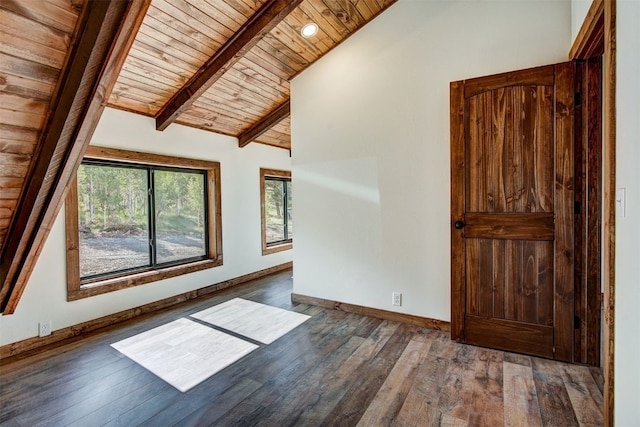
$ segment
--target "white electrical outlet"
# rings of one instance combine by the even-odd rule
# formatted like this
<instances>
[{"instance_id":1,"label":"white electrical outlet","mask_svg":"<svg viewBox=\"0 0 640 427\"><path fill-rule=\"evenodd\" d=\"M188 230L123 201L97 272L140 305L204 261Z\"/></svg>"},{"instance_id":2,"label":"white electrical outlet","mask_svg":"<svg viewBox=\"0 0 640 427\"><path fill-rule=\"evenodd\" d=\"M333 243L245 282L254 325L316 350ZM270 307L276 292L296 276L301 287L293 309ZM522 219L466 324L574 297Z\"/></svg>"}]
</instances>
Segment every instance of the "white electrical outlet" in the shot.
<instances>
[{"instance_id":1,"label":"white electrical outlet","mask_svg":"<svg viewBox=\"0 0 640 427\"><path fill-rule=\"evenodd\" d=\"M51 335L52 329L52 324L51 320L47 320L49 321L40 322L39 325L39 337L43 337Z\"/></svg>"},{"instance_id":2,"label":"white electrical outlet","mask_svg":"<svg viewBox=\"0 0 640 427\"><path fill-rule=\"evenodd\" d=\"M395 306L401 306L402 304L402 294L399 292L393 292L392 295L392 305Z\"/></svg>"}]
</instances>

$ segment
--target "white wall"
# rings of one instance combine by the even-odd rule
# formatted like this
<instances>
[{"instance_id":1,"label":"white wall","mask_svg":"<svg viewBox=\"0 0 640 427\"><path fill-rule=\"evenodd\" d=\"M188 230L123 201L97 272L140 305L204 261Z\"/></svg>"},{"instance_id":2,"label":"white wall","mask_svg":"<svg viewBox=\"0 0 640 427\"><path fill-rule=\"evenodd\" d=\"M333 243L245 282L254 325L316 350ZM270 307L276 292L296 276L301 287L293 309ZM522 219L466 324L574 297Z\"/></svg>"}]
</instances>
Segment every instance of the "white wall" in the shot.
<instances>
[{"instance_id":1,"label":"white wall","mask_svg":"<svg viewBox=\"0 0 640 427\"><path fill-rule=\"evenodd\" d=\"M450 320L450 248L449 85L450 81L565 61L570 47L571 2L547 1L420 1L400 0L379 17L292 81L293 186L296 206L296 247L294 253L294 292L301 294L445 320ZM403 292L403 307L391 306L391 291Z\"/></svg>"},{"instance_id":2,"label":"white wall","mask_svg":"<svg viewBox=\"0 0 640 427\"><path fill-rule=\"evenodd\" d=\"M619 208L616 215L615 310L615 400L614 408L615 424L621 426L640 426L640 263L638 257L640 253L640 108L638 101L640 96L640 1L620 0L617 4L617 76L616 105L617 109L616 148L616 187L626 189L626 218Z\"/></svg>"},{"instance_id":3,"label":"white wall","mask_svg":"<svg viewBox=\"0 0 640 427\"><path fill-rule=\"evenodd\" d=\"M73 302L66 302L66 270L64 208L58 216L15 313L7 316L0 316L0 346L38 335L38 321L52 320L53 330L69 326L199 288L290 261L292 250L265 256L261 254L259 167L289 170L291 163L288 151L253 143L242 149L238 148L236 139L174 124L163 132L156 132L153 119L116 110L106 109L91 144L124 149L217 161L221 162L223 245L224 266Z\"/></svg>"},{"instance_id":4,"label":"white wall","mask_svg":"<svg viewBox=\"0 0 640 427\"><path fill-rule=\"evenodd\" d=\"M593 0L571 0L571 36L572 44L574 40L575 42L576 37L593 2Z\"/></svg>"}]
</instances>

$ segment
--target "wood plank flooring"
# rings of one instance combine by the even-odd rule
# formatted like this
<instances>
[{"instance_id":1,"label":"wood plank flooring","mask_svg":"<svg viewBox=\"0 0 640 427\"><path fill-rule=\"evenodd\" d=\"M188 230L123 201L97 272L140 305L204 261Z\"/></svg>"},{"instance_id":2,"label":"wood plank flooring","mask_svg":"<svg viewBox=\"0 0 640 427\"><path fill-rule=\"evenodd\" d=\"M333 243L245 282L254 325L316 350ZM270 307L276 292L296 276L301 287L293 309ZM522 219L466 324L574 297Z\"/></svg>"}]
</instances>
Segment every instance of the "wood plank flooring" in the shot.
<instances>
[{"instance_id":1,"label":"wood plank flooring","mask_svg":"<svg viewBox=\"0 0 640 427\"><path fill-rule=\"evenodd\" d=\"M602 376L597 369L465 345L450 341L448 333L301 304L295 306L290 302L291 272L285 271L208 297L100 330L85 338L70 340L45 351L18 359L4 361L0 367L0 426L138 426L357 426L602 426ZM271 344L264 345L184 394L110 347L115 342L238 297L310 315L311 319Z\"/></svg>"}]
</instances>

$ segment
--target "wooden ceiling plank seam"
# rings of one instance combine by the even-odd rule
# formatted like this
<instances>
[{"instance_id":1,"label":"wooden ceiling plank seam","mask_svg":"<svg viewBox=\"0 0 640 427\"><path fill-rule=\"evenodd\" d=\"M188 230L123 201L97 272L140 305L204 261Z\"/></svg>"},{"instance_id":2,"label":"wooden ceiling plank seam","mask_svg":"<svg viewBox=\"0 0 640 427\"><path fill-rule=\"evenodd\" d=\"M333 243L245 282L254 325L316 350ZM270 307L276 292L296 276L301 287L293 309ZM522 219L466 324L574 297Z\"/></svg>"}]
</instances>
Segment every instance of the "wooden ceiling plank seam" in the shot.
<instances>
[{"instance_id":1,"label":"wooden ceiling plank seam","mask_svg":"<svg viewBox=\"0 0 640 427\"><path fill-rule=\"evenodd\" d=\"M250 104L255 105L259 108L263 107L265 105L272 105L281 95L274 95L264 92L246 90L242 87L225 76L224 79L219 80L216 84L216 88L220 88L223 87L227 89L229 94L240 100L244 100Z\"/></svg>"},{"instance_id":2,"label":"wooden ceiling plank seam","mask_svg":"<svg viewBox=\"0 0 640 427\"><path fill-rule=\"evenodd\" d=\"M206 121L204 125L193 122L189 122L185 120L180 115L180 120L176 120L175 123L179 125L186 126L196 129L206 130L208 132L212 132L213 124ZM235 137L240 131L235 129L233 133L229 133L222 129L220 130L214 130L214 132L227 136ZM189 116L185 112L184 116Z\"/></svg>"},{"instance_id":3,"label":"wooden ceiling plank seam","mask_svg":"<svg viewBox=\"0 0 640 427\"><path fill-rule=\"evenodd\" d=\"M179 51L183 55L193 58L197 58L198 64L202 63L211 56L204 51L209 49L199 49L193 45L202 46L202 44L196 42L192 39L183 35L178 31L172 28L165 27L162 32L156 30L147 26L141 28L136 37L147 41L146 43L156 47L163 46L174 51Z\"/></svg>"},{"instance_id":4,"label":"wooden ceiling plank seam","mask_svg":"<svg viewBox=\"0 0 640 427\"><path fill-rule=\"evenodd\" d=\"M283 35L292 40L292 42L299 46L306 48L314 54L316 58L322 55L330 50L333 42L320 27L315 36L311 38L300 37L302 27L311 21L302 17L304 16L300 9L295 9L281 24Z\"/></svg>"},{"instance_id":5,"label":"wooden ceiling plank seam","mask_svg":"<svg viewBox=\"0 0 640 427\"><path fill-rule=\"evenodd\" d=\"M238 10L243 12L248 18L252 15L256 13L268 0L259 0L261 1L253 0L224 0Z\"/></svg>"},{"instance_id":6,"label":"wooden ceiling plank seam","mask_svg":"<svg viewBox=\"0 0 640 427\"><path fill-rule=\"evenodd\" d=\"M86 2L77 27L77 33L61 78L40 144L29 171L29 178L22 192L17 211L22 213L13 217L2 251L2 260L0 264L0 311L4 314L10 314L14 312L45 241L63 202L67 187L75 173L97 124L107 100L151 0L118 0L107 2Z\"/></svg>"},{"instance_id":7,"label":"wooden ceiling plank seam","mask_svg":"<svg viewBox=\"0 0 640 427\"><path fill-rule=\"evenodd\" d=\"M12 164L10 165L2 165L3 173L2 171L3 176L8 177L13 177L20 178L24 179L26 177L29 167L28 165L18 165Z\"/></svg>"},{"instance_id":8,"label":"wooden ceiling plank seam","mask_svg":"<svg viewBox=\"0 0 640 427\"><path fill-rule=\"evenodd\" d=\"M216 91L208 91L217 96L224 99L226 99L233 107L235 103L252 111L261 116L273 106L279 104L276 100L280 97L271 97L271 98L260 95L254 93L252 97L248 91L239 90L237 85L225 80L216 83Z\"/></svg>"},{"instance_id":9,"label":"wooden ceiling plank seam","mask_svg":"<svg viewBox=\"0 0 640 427\"><path fill-rule=\"evenodd\" d=\"M209 57L216 51L219 44L205 34L198 31L178 20L174 20L170 15L152 5L149 10L149 15L153 20L149 19L146 24L154 31L164 31L165 29L183 35L177 39L192 47L199 46L202 52ZM153 19L163 25L157 26L150 24L154 24Z\"/></svg>"},{"instance_id":10,"label":"wooden ceiling plank seam","mask_svg":"<svg viewBox=\"0 0 640 427\"><path fill-rule=\"evenodd\" d=\"M205 56L185 45L182 45L181 48L176 48L166 43L161 42L156 39L141 32L139 32L136 38L136 43L139 43L142 48L154 51L157 54L163 56L167 55L189 65L189 68L198 68L206 58Z\"/></svg>"},{"instance_id":11,"label":"wooden ceiling plank seam","mask_svg":"<svg viewBox=\"0 0 640 427\"><path fill-rule=\"evenodd\" d=\"M0 153L4 155L5 154L31 154L35 148L36 142L34 141L30 142L22 141L14 141L6 139L4 137L0 139ZM2 174L0 171L0 175Z\"/></svg>"},{"instance_id":12,"label":"wooden ceiling plank seam","mask_svg":"<svg viewBox=\"0 0 640 427\"><path fill-rule=\"evenodd\" d=\"M164 44L171 45L176 49L181 49L185 48L192 51L192 56L196 57L209 58L215 50L211 47L206 45L179 31L177 28L171 27L160 21L149 13L145 19L145 25L142 26L139 33L155 39ZM157 29L162 27L162 32Z\"/></svg>"},{"instance_id":13,"label":"wooden ceiling plank seam","mask_svg":"<svg viewBox=\"0 0 640 427\"><path fill-rule=\"evenodd\" d=\"M297 54L303 58L307 63L311 63L324 52L321 49L325 47L319 43L317 45L307 38L301 36L300 31L292 27L296 22L292 19L286 19L267 35L271 38L278 40L279 43L287 46Z\"/></svg>"},{"instance_id":14,"label":"wooden ceiling plank seam","mask_svg":"<svg viewBox=\"0 0 640 427\"><path fill-rule=\"evenodd\" d=\"M375 15L374 11L372 11L365 1L357 0L351 0L351 2L358 10L360 14L367 22L371 20Z\"/></svg>"},{"instance_id":15,"label":"wooden ceiling plank seam","mask_svg":"<svg viewBox=\"0 0 640 427\"><path fill-rule=\"evenodd\" d=\"M118 83L114 88L110 97L110 102L122 102L123 99L127 99L144 104L150 107L158 108L162 105L162 101L153 99L146 97L139 91L134 89L128 90L127 88L123 89L119 85Z\"/></svg>"},{"instance_id":16,"label":"wooden ceiling plank seam","mask_svg":"<svg viewBox=\"0 0 640 427\"><path fill-rule=\"evenodd\" d=\"M116 87L119 84L137 89L143 92L148 92L158 96L165 96L170 97L174 91L173 87L160 82L153 82L153 84L147 79L141 76L131 73L122 71L116 83Z\"/></svg>"},{"instance_id":17,"label":"wooden ceiling plank seam","mask_svg":"<svg viewBox=\"0 0 640 427\"><path fill-rule=\"evenodd\" d=\"M198 69L198 66L191 65L179 60L171 55L166 55L157 51L156 49L150 49L138 40L136 40L131 50L131 56L142 60L154 66L154 69L165 71L167 75L177 75L181 77L181 79L185 79Z\"/></svg>"},{"instance_id":18,"label":"wooden ceiling plank seam","mask_svg":"<svg viewBox=\"0 0 640 427\"><path fill-rule=\"evenodd\" d=\"M282 63L292 70L294 74L295 74L309 66L311 62L307 60L281 41L274 37L265 37L256 47L266 52L275 59Z\"/></svg>"},{"instance_id":19,"label":"wooden ceiling plank seam","mask_svg":"<svg viewBox=\"0 0 640 427\"><path fill-rule=\"evenodd\" d=\"M313 52L317 49L309 49L300 44L296 41L303 38L299 37L292 39L286 36L283 29L277 28L265 36L261 43L265 43L275 49L282 49L279 54L280 56L284 56L292 63L297 64L296 69L299 67L306 67L315 61L319 54Z\"/></svg>"},{"instance_id":20,"label":"wooden ceiling plank seam","mask_svg":"<svg viewBox=\"0 0 640 427\"><path fill-rule=\"evenodd\" d=\"M141 115L147 117L154 117L155 113L149 110L145 110L139 107L139 103L132 100L129 104L120 100L118 104L112 103L110 100L107 104L107 107L117 110L130 113L135 114Z\"/></svg>"},{"instance_id":21,"label":"wooden ceiling plank seam","mask_svg":"<svg viewBox=\"0 0 640 427\"><path fill-rule=\"evenodd\" d=\"M245 58L250 62L256 65L269 73L274 76L284 81L289 81L289 77L288 73L283 70L279 67L280 63L278 62L276 66L271 62L267 60L263 57L257 54L253 50L246 53ZM263 52L263 56L267 54Z\"/></svg>"},{"instance_id":22,"label":"wooden ceiling plank seam","mask_svg":"<svg viewBox=\"0 0 640 427\"><path fill-rule=\"evenodd\" d=\"M196 103L189 107L202 108L202 104L209 105L216 109L220 108L216 103L225 103L230 104L231 108L224 109L228 111L235 111L234 117L241 117L246 112L256 116L261 117L266 109L264 105L258 105L243 98L238 97L236 93L226 87L218 85L218 91L205 99L203 94ZM206 101L199 102L202 97ZM188 108L185 113L189 111Z\"/></svg>"},{"instance_id":23,"label":"wooden ceiling plank seam","mask_svg":"<svg viewBox=\"0 0 640 427\"><path fill-rule=\"evenodd\" d=\"M259 118L263 116L265 108L265 105L259 105L243 98L239 98L233 90L221 85L216 87L220 90L214 91L210 91L204 94L195 102L191 105L200 108L208 106L214 109L219 109L221 108L230 113L236 112L236 116L250 114ZM189 111L188 108L185 112ZM224 104L223 106L218 104Z\"/></svg>"},{"instance_id":24,"label":"wooden ceiling plank seam","mask_svg":"<svg viewBox=\"0 0 640 427\"><path fill-rule=\"evenodd\" d=\"M0 63L2 63L4 71L13 75L20 77L31 78L31 79L55 86L60 73L59 69L46 65L40 64L0 52Z\"/></svg>"},{"instance_id":25,"label":"wooden ceiling plank seam","mask_svg":"<svg viewBox=\"0 0 640 427\"><path fill-rule=\"evenodd\" d=\"M325 3L320 0L308 0L309 9L306 12L312 16L317 17L323 21L325 26L328 25L335 30L339 37L335 42L338 43L348 36L349 30L341 20L336 17L326 5Z\"/></svg>"},{"instance_id":26,"label":"wooden ceiling plank seam","mask_svg":"<svg viewBox=\"0 0 640 427\"><path fill-rule=\"evenodd\" d=\"M270 84L283 89L289 90L290 84L288 80L271 72L258 64L250 60L245 55L238 63L234 64L234 67L244 74L256 79L260 79L264 84Z\"/></svg>"},{"instance_id":27,"label":"wooden ceiling plank seam","mask_svg":"<svg viewBox=\"0 0 640 427\"><path fill-rule=\"evenodd\" d=\"M0 91L4 91L5 93L47 102L51 100L51 96L55 88L53 85L27 78L14 75L6 72L0 71Z\"/></svg>"},{"instance_id":28,"label":"wooden ceiling plank seam","mask_svg":"<svg viewBox=\"0 0 640 427\"><path fill-rule=\"evenodd\" d=\"M287 1L283 0L270 0L265 4L219 49L190 80L186 85L182 87L159 113L156 119L156 127L159 131L164 129L200 95L204 92L229 68L246 52L256 45L265 33L269 31L274 27L292 10L300 4L302 0Z\"/></svg>"},{"instance_id":29,"label":"wooden ceiling plank seam","mask_svg":"<svg viewBox=\"0 0 640 427\"><path fill-rule=\"evenodd\" d=\"M219 125L221 129L230 129L230 134L234 135L235 134L240 133L243 128L244 122L239 119L231 117L223 113L209 110L200 109L192 107L189 111L185 113L184 121L187 121L205 126L209 123L208 126L217 127L214 125Z\"/></svg>"},{"instance_id":30,"label":"wooden ceiling plank seam","mask_svg":"<svg viewBox=\"0 0 640 427\"><path fill-rule=\"evenodd\" d=\"M138 82L132 82L121 76L116 83L112 92L111 98L116 99L123 94L127 94L133 98L142 100L153 101L158 98L167 99L171 96L173 92L169 90L163 90L155 86L151 86Z\"/></svg>"},{"instance_id":31,"label":"wooden ceiling plank seam","mask_svg":"<svg viewBox=\"0 0 640 427\"><path fill-rule=\"evenodd\" d=\"M225 40L232 36L233 32L227 29L223 30L219 28L213 28L200 20L206 18L205 14L201 13L196 17L191 15L184 10L180 9L177 5L178 4L188 7L189 5L183 0L173 0L169 1L161 0L154 0L155 5L169 15L176 21L178 21L213 40Z\"/></svg>"},{"instance_id":32,"label":"wooden ceiling plank seam","mask_svg":"<svg viewBox=\"0 0 640 427\"><path fill-rule=\"evenodd\" d=\"M187 2L190 13L194 7L198 12L188 14L197 19L203 19L208 22L200 21L204 24L210 27L213 23L219 29L218 33L222 34L226 38L230 37L245 23L246 18L238 22L233 18L229 16L216 7L214 7L205 1L199 1L193 4ZM173 0L181 3L185 0Z\"/></svg>"},{"instance_id":33,"label":"wooden ceiling plank seam","mask_svg":"<svg viewBox=\"0 0 640 427\"><path fill-rule=\"evenodd\" d=\"M289 142L286 138L284 139L276 136L272 136L264 134L252 142L259 143L267 145L277 146L279 148L284 148L289 149Z\"/></svg>"},{"instance_id":34,"label":"wooden ceiling plank seam","mask_svg":"<svg viewBox=\"0 0 640 427\"><path fill-rule=\"evenodd\" d=\"M245 74L235 68L230 69L224 77L240 86L246 83L248 91L270 94L270 97L280 97L284 99L289 96L289 90L285 90L284 88L280 88L275 85L269 85L251 76Z\"/></svg>"},{"instance_id":35,"label":"wooden ceiling plank seam","mask_svg":"<svg viewBox=\"0 0 640 427\"><path fill-rule=\"evenodd\" d=\"M366 6L373 12L374 18L376 15L381 9L380 5L378 4L376 0L362 0L359 2L366 4Z\"/></svg>"},{"instance_id":36,"label":"wooden ceiling plank seam","mask_svg":"<svg viewBox=\"0 0 640 427\"><path fill-rule=\"evenodd\" d=\"M0 123L0 136L2 141L9 141L22 142L35 143L38 137L38 131L31 129L22 127L7 125Z\"/></svg>"},{"instance_id":37,"label":"wooden ceiling plank seam","mask_svg":"<svg viewBox=\"0 0 640 427\"><path fill-rule=\"evenodd\" d=\"M346 5L342 2L339 2L335 0L322 0L325 5L330 12L346 27L349 33L355 32L359 27L360 22L361 18L357 11L355 15L352 14L353 10L350 11L345 9Z\"/></svg>"},{"instance_id":38,"label":"wooden ceiling plank seam","mask_svg":"<svg viewBox=\"0 0 640 427\"><path fill-rule=\"evenodd\" d=\"M251 105L245 105L244 101L240 100L236 103L232 102L233 97L226 94L221 94L217 93L205 98L204 96L199 99L197 103L192 104L190 108L205 109L209 109L214 112L222 112L228 116L237 118L241 117L245 120L257 121L262 116L256 107ZM189 109L184 112L187 113L191 110Z\"/></svg>"},{"instance_id":39,"label":"wooden ceiling plank seam","mask_svg":"<svg viewBox=\"0 0 640 427\"><path fill-rule=\"evenodd\" d=\"M244 147L259 136L263 134L275 124L284 118L290 115L290 101L288 100L272 111L266 116L246 131L241 134L238 138L239 147Z\"/></svg>"},{"instance_id":40,"label":"wooden ceiling plank seam","mask_svg":"<svg viewBox=\"0 0 640 427\"><path fill-rule=\"evenodd\" d=\"M180 77L163 72L164 70L155 70L152 65L144 60L135 57L130 55L123 66L126 71L142 76L141 72L144 73L144 77L148 78L151 82L157 80L161 81L165 84L173 87L177 90L180 86L178 79ZM184 80L180 78L179 80Z\"/></svg>"},{"instance_id":41,"label":"wooden ceiling plank seam","mask_svg":"<svg viewBox=\"0 0 640 427\"><path fill-rule=\"evenodd\" d=\"M0 107L0 111L1 123L15 126L26 127L31 126L32 129L37 130L41 128L46 116L45 114L35 114L25 111L7 110Z\"/></svg>"},{"instance_id":42,"label":"wooden ceiling plank seam","mask_svg":"<svg viewBox=\"0 0 640 427\"><path fill-rule=\"evenodd\" d=\"M39 100L18 95L6 92L0 92L0 108L3 109L25 111L31 114L40 115L46 114L49 103L45 101Z\"/></svg>"},{"instance_id":43,"label":"wooden ceiling plank seam","mask_svg":"<svg viewBox=\"0 0 640 427\"><path fill-rule=\"evenodd\" d=\"M246 54L250 58L260 57L262 61L261 65L270 64L273 71L278 70L278 75L282 76L285 80L289 80L291 75L295 74L297 70L291 67L287 64L281 61L280 61L278 57L273 55L268 51L264 49L260 46L256 45L252 50ZM272 47L267 45L266 48L269 49L273 49Z\"/></svg>"},{"instance_id":44,"label":"wooden ceiling plank seam","mask_svg":"<svg viewBox=\"0 0 640 427\"><path fill-rule=\"evenodd\" d=\"M78 18L78 12L72 9L65 10L49 3L40 1L33 1L29 2L14 0L3 0L0 4L0 8L10 11L38 23L64 32L70 35L74 32L75 23Z\"/></svg>"},{"instance_id":45,"label":"wooden ceiling plank seam","mask_svg":"<svg viewBox=\"0 0 640 427\"><path fill-rule=\"evenodd\" d=\"M208 109L211 111L215 112L219 111L225 114L232 116L238 116L238 109L235 107L227 105L228 101L221 99L217 101L212 99L205 102L204 96L198 100L198 103L194 103L191 108ZM248 120L254 121L259 120L261 116L253 112L245 110L242 110L243 116ZM184 113L188 113L189 109Z\"/></svg>"},{"instance_id":46,"label":"wooden ceiling plank seam","mask_svg":"<svg viewBox=\"0 0 640 427\"><path fill-rule=\"evenodd\" d=\"M23 34L28 36L32 41L40 44L66 53L69 47L70 37L67 33L28 19L23 16L19 15L7 10L0 8L0 29L11 34L16 33L20 36L21 32L16 31L17 29L26 30Z\"/></svg>"},{"instance_id":47,"label":"wooden ceiling plank seam","mask_svg":"<svg viewBox=\"0 0 640 427\"><path fill-rule=\"evenodd\" d=\"M0 30L0 52L33 62L50 66L59 70L63 65L66 56L65 53L32 41L28 38L23 38Z\"/></svg>"},{"instance_id":48,"label":"wooden ceiling plank seam","mask_svg":"<svg viewBox=\"0 0 640 427\"><path fill-rule=\"evenodd\" d=\"M215 9L219 11L219 14L223 15L234 22L239 26L243 25L250 16L250 14L246 15L238 11L234 8L229 5L225 2L204 0L210 7Z\"/></svg>"},{"instance_id":49,"label":"wooden ceiling plank seam","mask_svg":"<svg viewBox=\"0 0 640 427\"><path fill-rule=\"evenodd\" d=\"M330 46L335 46L344 36L321 14L309 4L305 2L300 5L299 9L302 15L306 17L308 21L306 22L315 22L319 28L318 33L324 34L330 42Z\"/></svg>"}]
</instances>

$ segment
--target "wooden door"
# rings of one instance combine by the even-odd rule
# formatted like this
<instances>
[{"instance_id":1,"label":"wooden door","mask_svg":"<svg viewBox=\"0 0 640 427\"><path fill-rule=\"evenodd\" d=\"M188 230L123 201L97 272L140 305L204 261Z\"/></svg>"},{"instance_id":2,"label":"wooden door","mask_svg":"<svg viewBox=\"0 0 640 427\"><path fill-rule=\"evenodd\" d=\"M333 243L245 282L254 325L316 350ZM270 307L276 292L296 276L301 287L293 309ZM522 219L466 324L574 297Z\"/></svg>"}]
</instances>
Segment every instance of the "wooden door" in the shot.
<instances>
[{"instance_id":1,"label":"wooden door","mask_svg":"<svg viewBox=\"0 0 640 427\"><path fill-rule=\"evenodd\" d=\"M451 83L451 178L452 310L451 333L452 339L472 344L568 361L573 361L574 288L573 283L573 211L574 207L573 186L573 64L565 63Z\"/></svg>"}]
</instances>

